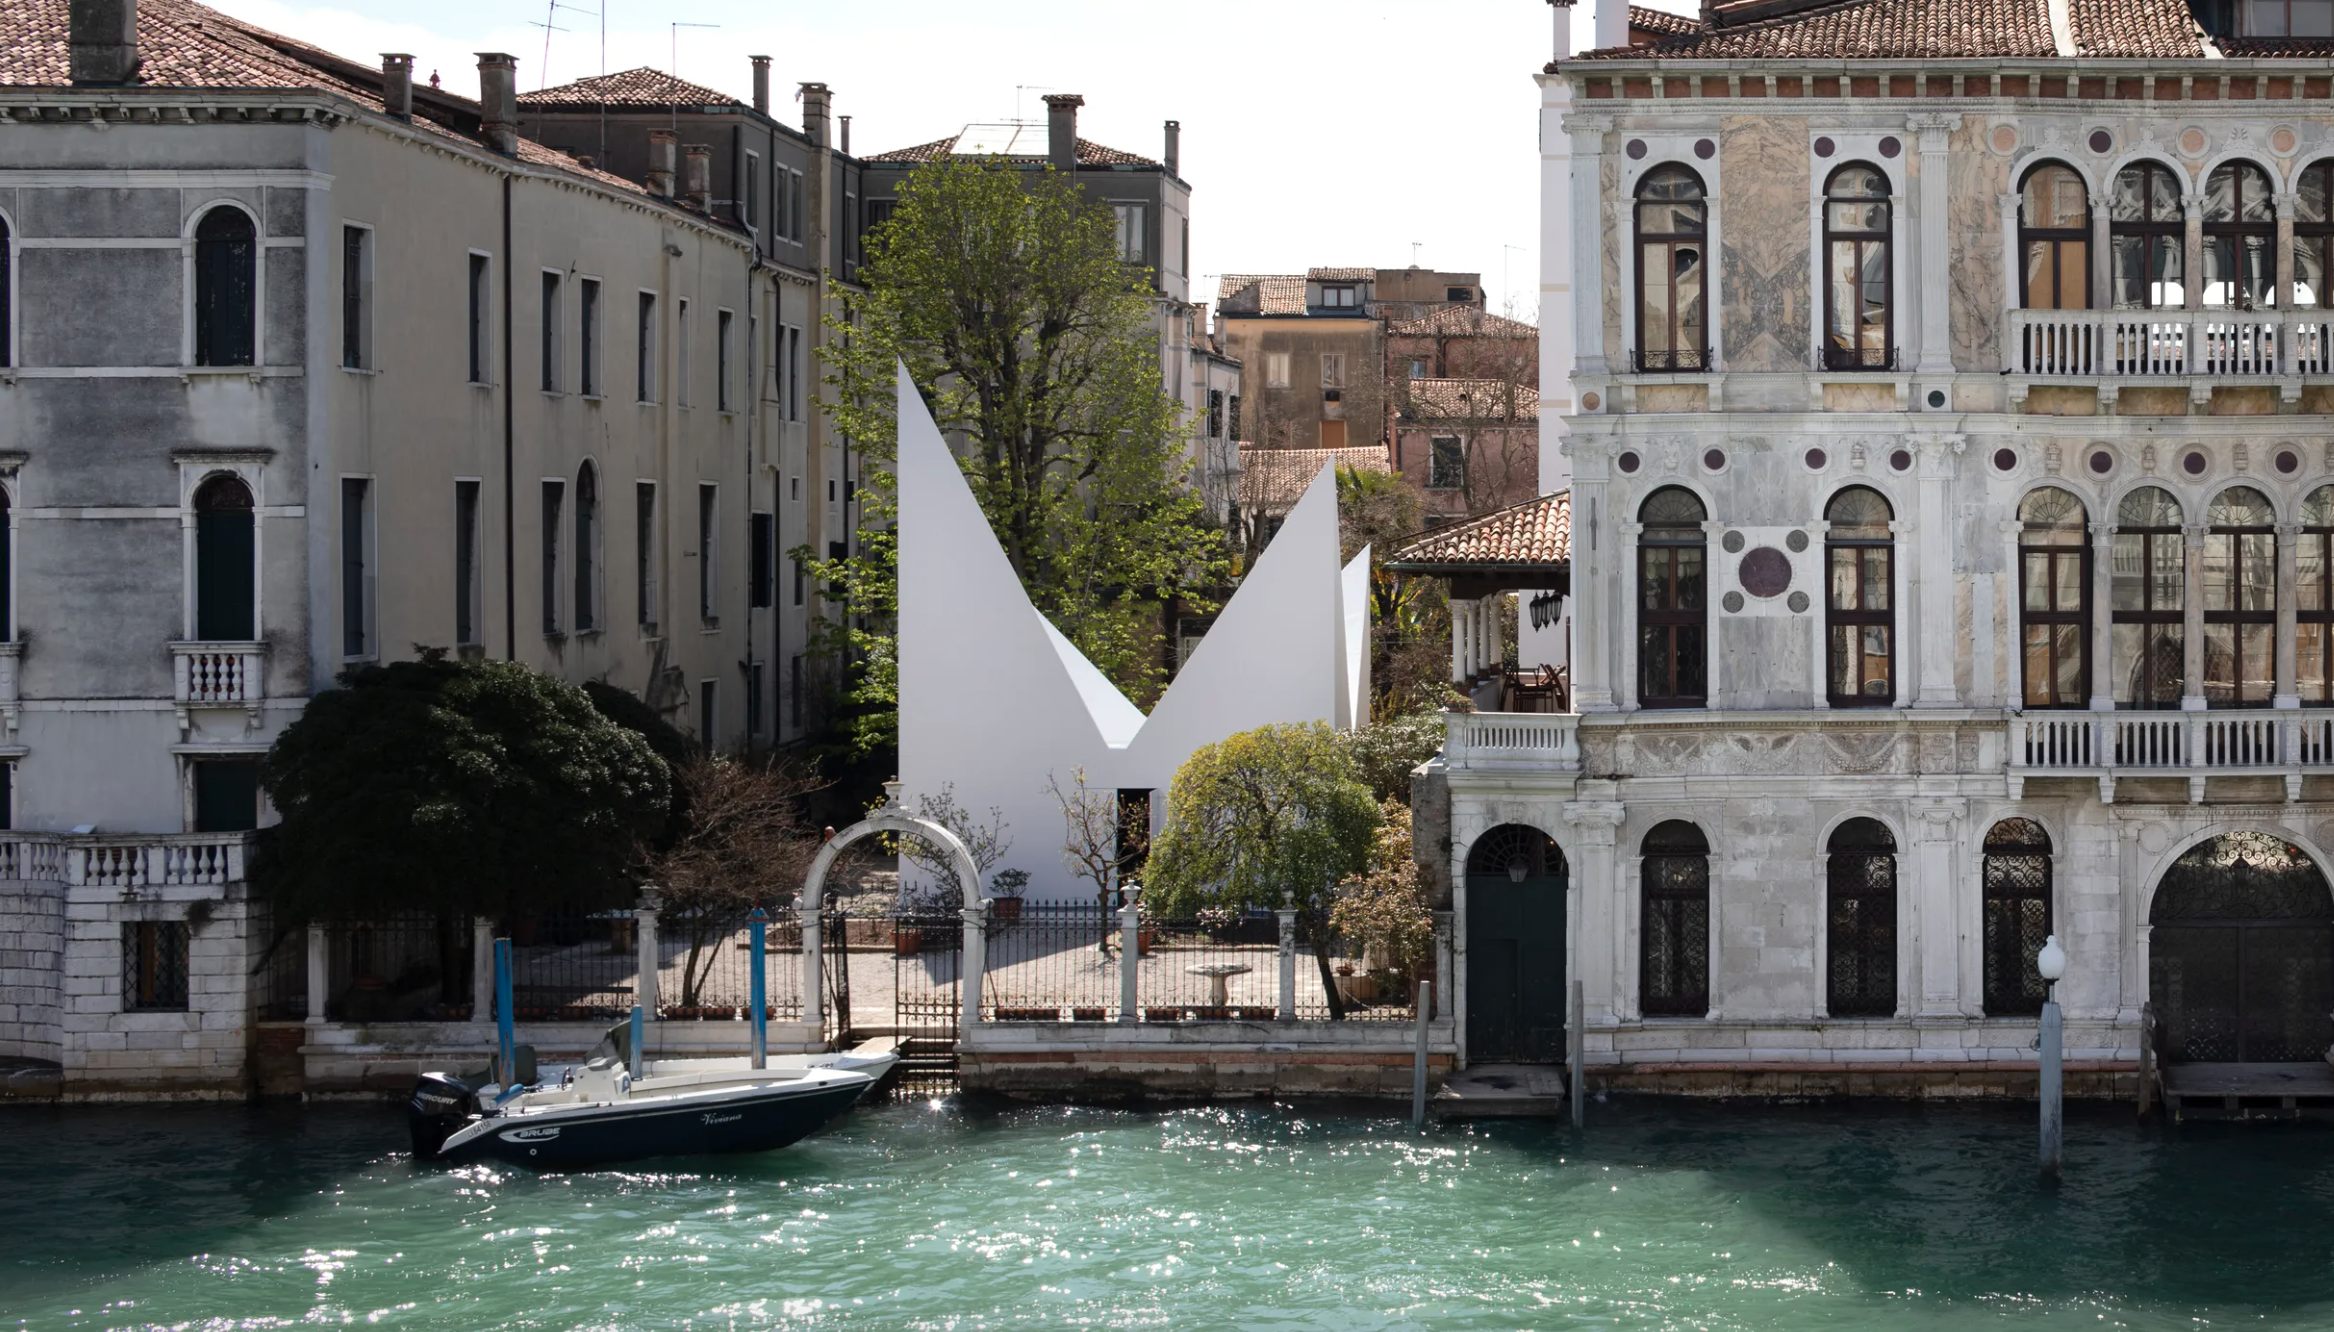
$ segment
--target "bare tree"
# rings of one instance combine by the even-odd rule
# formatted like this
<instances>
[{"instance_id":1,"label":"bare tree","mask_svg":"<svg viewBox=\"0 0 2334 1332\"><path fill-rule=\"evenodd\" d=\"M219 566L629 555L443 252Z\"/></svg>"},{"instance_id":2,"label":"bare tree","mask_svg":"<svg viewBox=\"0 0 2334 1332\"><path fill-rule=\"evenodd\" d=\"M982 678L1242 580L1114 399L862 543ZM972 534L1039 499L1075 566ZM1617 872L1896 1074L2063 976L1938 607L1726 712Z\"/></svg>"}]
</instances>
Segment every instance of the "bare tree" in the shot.
<instances>
[{"instance_id":1,"label":"bare tree","mask_svg":"<svg viewBox=\"0 0 2334 1332\"><path fill-rule=\"evenodd\" d=\"M912 898L903 890L903 906L936 913L952 914L962 910L970 894L976 894L1013 842L1001 808L991 807L986 822L976 822L974 815L957 804L952 784L944 784L938 793L918 795L914 814L952 831L971 854L980 882L964 885L957 863L937 846L918 837L899 837L897 848L901 857L928 876L928 886Z\"/></svg>"},{"instance_id":2,"label":"bare tree","mask_svg":"<svg viewBox=\"0 0 2334 1332\"><path fill-rule=\"evenodd\" d=\"M1073 788L1064 791L1055 776L1049 772L1047 789L1062 806L1066 829L1062 852L1063 865L1097 887L1102 926L1099 950L1106 955L1110 952L1110 901L1114 875L1118 867L1118 804L1115 792L1089 788L1083 766L1072 768Z\"/></svg>"},{"instance_id":3,"label":"bare tree","mask_svg":"<svg viewBox=\"0 0 2334 1332\"><path fill-rule=\"evenodd\" d=\"M682 969L680 1005L696 1007L721 944L739 929L746 914L757 905L775 905L797 894L821 841L807 820L807 798L827 784L775 761L760 763L709 754L679 768L674 777L687 799L688 826L669 846L649 855L646 868L661 888L659 921L677 928L689 945Z\"/></svg>"}]
</instances>

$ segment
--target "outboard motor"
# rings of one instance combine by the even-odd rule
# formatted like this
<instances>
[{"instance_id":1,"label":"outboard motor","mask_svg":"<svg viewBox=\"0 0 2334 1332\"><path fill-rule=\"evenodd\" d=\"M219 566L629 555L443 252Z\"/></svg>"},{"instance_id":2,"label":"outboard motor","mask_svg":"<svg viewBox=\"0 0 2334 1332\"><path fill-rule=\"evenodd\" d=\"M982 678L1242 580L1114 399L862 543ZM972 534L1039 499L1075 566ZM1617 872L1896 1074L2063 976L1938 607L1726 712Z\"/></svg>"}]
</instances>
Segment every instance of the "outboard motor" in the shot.
<instances>
[{"instance_id":1,"label":"outboard motor","mask_svg":"<svg viewBox=\"0 0 2334 1332\"><path fill-rule=\"evenodd\" d=\"M432 1072L421 1075L409 1101L409 1126L416 1160L435 1160L447 1138L481 1112L476 1093L466 1084L448 1074Z\"/></svg>"}]
</instances>

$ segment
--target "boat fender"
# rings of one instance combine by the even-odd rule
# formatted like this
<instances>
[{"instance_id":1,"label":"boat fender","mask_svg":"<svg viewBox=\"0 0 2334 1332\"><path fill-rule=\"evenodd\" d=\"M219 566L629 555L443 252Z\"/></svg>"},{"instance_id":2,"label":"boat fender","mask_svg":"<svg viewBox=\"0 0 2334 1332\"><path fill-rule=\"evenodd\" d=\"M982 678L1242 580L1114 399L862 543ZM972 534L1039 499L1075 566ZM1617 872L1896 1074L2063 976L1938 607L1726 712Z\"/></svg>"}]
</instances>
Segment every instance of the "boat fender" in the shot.
<instances>
[{"instance_id":1,"label":"boat fender","mask_svg":"<svg viewBox=\"0 0 2334 1332\"><path fill-rule=\"evenodd\" d=\"M480 1107L475 1091L467 1084L447 1074L434 1072L421 1075L409 1100L409 1125L416 1160L436 1160L446 1139L479 1113Z\"/></svg>"}]
</instances>

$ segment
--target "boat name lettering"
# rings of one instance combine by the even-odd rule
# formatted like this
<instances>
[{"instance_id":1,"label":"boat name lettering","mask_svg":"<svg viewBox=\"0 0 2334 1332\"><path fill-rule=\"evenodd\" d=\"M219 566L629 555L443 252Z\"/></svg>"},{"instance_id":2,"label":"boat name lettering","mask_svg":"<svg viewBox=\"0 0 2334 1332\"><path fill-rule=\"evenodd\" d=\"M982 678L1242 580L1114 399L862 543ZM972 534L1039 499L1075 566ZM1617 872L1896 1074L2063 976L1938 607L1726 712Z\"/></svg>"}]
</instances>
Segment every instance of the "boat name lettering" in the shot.
<instances>
[{"instance_id":1,"label":"boat name lettering","mask_svg":"<svg viewBox=\"0 0 2334 1332\"><path fill-rule=\"evenodd\" d=\"M700 1116L702 1123L706 1125L711 1125L738 1121L743 1118L741 1114L729 1114L723 1115L707 1113Z\"/></svg>"},{"instance_id":2,"label":"boat name lettering","mask_svg":"<svg viewBox=\"0 0 2334 1332\"><path fill-rule=\"evenodd\" d=\"M500 1135L505 1141L522 1142L547 1141L558 1137L561 1131L559 1127L534 1127L510 1130Z\"/></svg>"}]
</instances>

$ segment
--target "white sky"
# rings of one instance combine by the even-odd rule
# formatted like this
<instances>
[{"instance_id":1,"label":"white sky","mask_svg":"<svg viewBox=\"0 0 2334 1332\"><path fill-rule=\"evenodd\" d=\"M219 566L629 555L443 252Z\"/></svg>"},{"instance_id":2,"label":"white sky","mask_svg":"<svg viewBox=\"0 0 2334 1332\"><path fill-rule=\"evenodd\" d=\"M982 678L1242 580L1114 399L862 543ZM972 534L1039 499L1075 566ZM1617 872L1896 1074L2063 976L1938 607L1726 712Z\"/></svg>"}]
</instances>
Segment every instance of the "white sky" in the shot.
<instances>
[{"instance_id":1,"label":"white sky","mask_svg":"<svg viewBox=\"0 0 2334 1332\"><path fill-rule=\"evenodd\" d=\"M1194 186L1194 297L1213 301L1216 273L1297 271L1320 265L1421 265L1481 273L1493 306L1530 319L1535 311L1538 206L1535 73L1551 54L1550 9L1539 0L1190 0L1178 5L1131 5L1122 0L692 0L677 4L606 0L606 69L673 66L683 78L747 97L750 54L771 54L777 114L795 121L794 84L819 79L835 88L837 113L852 115L854 150L869 153L937 139L971 121L1043 116L1042 91L1083 93L1082 136L1156 159L1166 118L1183 122L1182 175ZM404 0L393 8L292 0L208 0L233 15L367 62L385 50L415 53L417 79L437 70L449 90L474 95L476 51L517 54L523 90L602 72L599 0L561 1L545 62L547 0ZM1575 19L1580 49L1590 34L1586 0ZM1659 7L1692 10L1698 0L1653 0ZM674 20L719 26L672 29Z\"/></svg>"}]
</instances>

